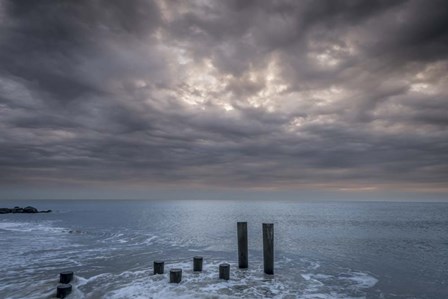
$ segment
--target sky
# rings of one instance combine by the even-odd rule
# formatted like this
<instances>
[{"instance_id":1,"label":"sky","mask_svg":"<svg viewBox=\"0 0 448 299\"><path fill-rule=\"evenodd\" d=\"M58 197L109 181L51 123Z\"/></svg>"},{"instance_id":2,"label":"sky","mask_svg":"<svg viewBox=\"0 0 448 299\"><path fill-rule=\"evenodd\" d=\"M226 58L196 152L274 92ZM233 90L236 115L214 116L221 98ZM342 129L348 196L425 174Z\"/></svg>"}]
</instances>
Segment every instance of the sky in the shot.
<instances>
[{"instance_id":1,"label":"sky","mask_svg":"<svg viewBox=\"0 0 448 299\"><path fill-rule=\"evenodd\" d=\"M446 1L355 0L277 1L159 1L140 0L16 1L0 0L0 199L31 198L144 198L161 197L248 198L252 197L393 199L448 199L448 6Z\"/></svg>"}]
</instances>

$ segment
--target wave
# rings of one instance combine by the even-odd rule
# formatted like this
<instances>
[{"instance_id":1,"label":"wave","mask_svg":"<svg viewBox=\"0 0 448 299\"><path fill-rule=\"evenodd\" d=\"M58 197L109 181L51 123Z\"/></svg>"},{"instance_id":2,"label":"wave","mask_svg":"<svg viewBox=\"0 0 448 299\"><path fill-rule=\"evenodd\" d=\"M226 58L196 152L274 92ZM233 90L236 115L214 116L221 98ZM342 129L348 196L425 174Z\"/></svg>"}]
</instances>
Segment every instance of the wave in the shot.
<instances>
[{"instance_id":1,"label":"wave","mask_svg":"<svg viewBox=\"0 0 448 299\"><path fill-rule=\"evenodd\" d=\"M221 261L213 260L204 264L203 272L197 274L192 271L190 262L174 262L165 266L165 275L152 275L150 269L146 270L126 271L117 274L111 273L106 273L87 278L79 277L74 286L76 291L73 298L103 298L114 299L137 298L202 298L206 299L223 298L320 298L325 299L348 298L366 298L363 294L352 296L346 293L346 289L363 289L372 287L379 281L370 274L361 272L346 272L337 276L318 273L302 273L303 281L296 283L287 280L284 275L268 276L263 274L261 270L261 264L246 270L239 270L236 263L231 263L231 277L229 281L220 280L218 276L218 267ZM183 281L179 284L169 284L169 268L183 268Z\"/></svg>"},{"instance_id":2,"label":"wave","mask_svg":"<svg viewBox=\"0 0 448 299\"><path fill-rule=\"evenodd\" d=\"M52 222L48 221L44 222L8 222L4 221L0 223L0 230L16 232L38 232L61 233L70 232L67 229L59 227L55 227Z\"/></svg>"}]
</instances>

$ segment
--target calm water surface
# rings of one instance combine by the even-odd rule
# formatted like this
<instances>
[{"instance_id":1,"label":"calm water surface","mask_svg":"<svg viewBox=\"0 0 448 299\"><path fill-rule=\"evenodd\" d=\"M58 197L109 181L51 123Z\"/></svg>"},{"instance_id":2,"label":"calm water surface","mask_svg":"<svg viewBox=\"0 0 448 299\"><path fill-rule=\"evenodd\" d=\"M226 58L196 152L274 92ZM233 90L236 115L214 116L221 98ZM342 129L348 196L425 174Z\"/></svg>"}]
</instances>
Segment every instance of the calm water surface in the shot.
<instances>
[{"instance_id":1,"label":"calm water surface","mask_svg":"<svg viewBox=\"0 0 448 299\"><path fill-rule=\"evenodd\" d=\"M448 203L323 202L203 201L53 201L2 202L0 206L31 205L43 210L54 209L51 214L0 214L0 298L53 298L59 273L64 270L75 270L74 291L69 298L298 298L448 298ZM264 275L262 269L262 240L261 227L263 222L273 222L275 229L275 276ZM249 232L249 270L237 270L236 221L247 221ZM173 267L183 267L183 282L178 285L169 284L167 274L152 276L152 263L153 259L164 259L166 271ZM231 265L231 281L218 280L218 264L228 261ZM204 273L192 273L192 257L196 255L204 256Z\"/></svg>"}]
</instances>

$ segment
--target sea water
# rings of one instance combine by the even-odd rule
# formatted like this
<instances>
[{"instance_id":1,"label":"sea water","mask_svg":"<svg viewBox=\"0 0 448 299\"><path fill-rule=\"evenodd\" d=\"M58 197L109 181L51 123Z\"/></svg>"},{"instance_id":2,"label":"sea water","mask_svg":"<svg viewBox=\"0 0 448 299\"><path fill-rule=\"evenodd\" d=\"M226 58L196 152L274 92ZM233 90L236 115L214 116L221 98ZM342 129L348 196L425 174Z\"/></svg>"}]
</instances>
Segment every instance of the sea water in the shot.
<instances>
[{"instance_id":1,"label":"sea water","mask_svg":"<svg viewBox=\"0 0 448 299\"><path fill-rule=\"evenodd\" d=\"M32 205L41 210L52 209L50 214L0 214L0 298L54 298L60 271L74 270L73 292L69 298L342 298L448 298L448 203L342 202L216 201L174 200L170 201L51 201L1 202L2 207ZM275 237L275 272L273 276L263 274L262 223L274 223ZM248 221L249 251L249 269L238 269L236 225L238 221ZM230 281L218 280L218 265L223 262L231 263ZM168 274L170 268L183 268L183 278L181 284L170 284ZM204 257L204 270L201 274L192 272L192 257L198 255ZM152 264L154 260L165 260L165 275L152 275Z\"/></svg>"}]
</instances>

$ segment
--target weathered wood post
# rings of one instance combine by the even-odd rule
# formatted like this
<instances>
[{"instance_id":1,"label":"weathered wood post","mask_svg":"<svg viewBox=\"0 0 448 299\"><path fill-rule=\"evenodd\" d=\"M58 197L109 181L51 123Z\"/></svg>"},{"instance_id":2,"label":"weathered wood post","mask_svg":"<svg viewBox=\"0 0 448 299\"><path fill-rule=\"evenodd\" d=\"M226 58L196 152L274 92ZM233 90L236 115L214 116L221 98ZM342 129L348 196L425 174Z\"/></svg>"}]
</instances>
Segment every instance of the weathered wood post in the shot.
<instances>
[{"instance_id":1,"label":"weathered wood post","mask_svg":"<svg viewBox=\"0 0 448 299\"><path fill-rule=\"evenodd\" d=\"M182 269L178 268L174 268L170 270L170 283L180 283L182 279Z\"/></svg>"},{"instance_id":2,"label":"weathered wood post","mask_svg":"<svg viewBox=\"0 0 448 299\"><path fill-rule=\"evenodd\" d=\"M227 263L223 263L219 265L219 277L220 279L229 280L230 276L230 265Z\"/></svg>"},{"instance_id":3,"label":"weathered wood post","mask_svg":"<svg viewBox=\"0 0 448 299\"><path fill-rule=\"evenodd\" d=\"M73 280L74 275L73 271L65 271L60 273L60 277L59 282L63 284L67 284Z\"/></svg>"},{"instance_id":4,"label":"weathered wood post","mask_svg":"<svg viewBox=\"0 0 448 299\"><path fill-rule=\"evenodd\" d=\"M274 275L274 227L273 223L263 223L262 228L263 226L263 245L264 267L264 273L272 275L273 273Z\"/></svg>"},{"instance_id":5,"label":"weathered wood post","mask_svg":"<svg viewBox=\"0 0 448 299\"><path fill-rule=\"evenodd\" d=\"M164 261L158 260L157 260L153 262L153 273L154 275L159 274L163 274L164 272Z\"/></svg>"},{"instance_id":6,"label":"weathered wood post","mask_svg":"<svg viewBox=\"0 0 448 299\"><path fill-rule=\"evenodd\" d=\"M56 297L59 298L64 298L72 292L72 285L70 284L59 284L57 287L57 292Z\"/></svg>"},{"instance_id":7,"label":"weathered wood post","mask_svg":"<svg viewBox=\"0 0 448 299\"><path fill-rule=\"evenodd\" d=\"M195 256L193 259L193 271L197 272L201 272L202 271L203 261L203 257L199 256Z\"/></svg>"},{"instance_id":8,"label":"weathered wood post","mask_svg":"<svg viewBox=\"0 0 448 299\"><path fill-rule=\"evenodd\" d=\"M239 268L248 268L248 241L247 226L247 222L237 222L237 227L238 249L238 256Z\"/></svg>"}]
</instances>

